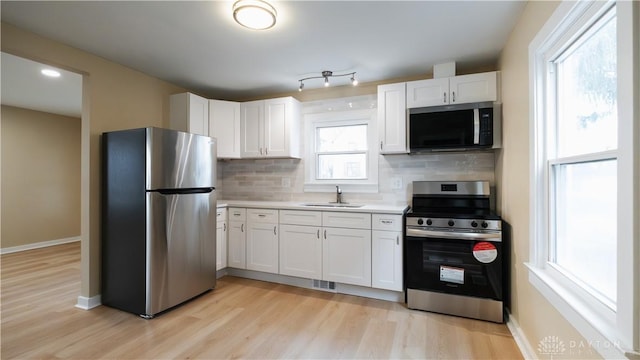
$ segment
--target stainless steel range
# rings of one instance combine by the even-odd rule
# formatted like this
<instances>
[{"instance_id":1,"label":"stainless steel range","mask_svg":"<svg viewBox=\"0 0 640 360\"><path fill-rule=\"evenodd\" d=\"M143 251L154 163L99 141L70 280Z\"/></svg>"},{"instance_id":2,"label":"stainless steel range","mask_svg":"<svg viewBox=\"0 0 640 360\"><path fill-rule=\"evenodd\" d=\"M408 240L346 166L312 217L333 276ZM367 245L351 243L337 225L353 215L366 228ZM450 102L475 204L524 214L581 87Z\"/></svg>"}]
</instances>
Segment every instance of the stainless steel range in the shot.
<instances>
[{"instance_id":1,"label":"stainless steel range","mask_svg":"<svg viewBox=\"0 0 640 360\"><path fill-rule=\"evenodd\" d=\"M506 283L503 259L505 250L503 240L501 219L491 209L491 200L489 183L485 181L447 182L413 181L412 210L407 214L405 242L405 271L407 302L409 308L504 323L504 290L502 285Z\"/></svg>"}]
</instances>

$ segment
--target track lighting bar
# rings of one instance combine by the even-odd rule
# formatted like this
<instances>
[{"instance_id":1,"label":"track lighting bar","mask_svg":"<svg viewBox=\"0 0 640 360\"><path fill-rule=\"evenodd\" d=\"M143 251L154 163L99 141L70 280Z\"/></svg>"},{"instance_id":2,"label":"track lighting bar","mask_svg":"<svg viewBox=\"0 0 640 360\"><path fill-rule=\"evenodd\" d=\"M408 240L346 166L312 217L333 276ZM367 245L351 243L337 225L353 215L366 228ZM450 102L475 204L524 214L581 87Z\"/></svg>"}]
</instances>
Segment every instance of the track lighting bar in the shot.
<instances>
[{"instance_id":1,"label":"track lighting bar","mask_svg":"<svg viewBox=\"0 0 640 360\"><path fill-rule=\"evenodd\" d=\"M330 86L329 78L336 77L341 77L350 76L350 81L353 86L358 85L358 81L355 77L356 72L347 73L343 74L336 74L334 75L332 71L325 71L327 70L321 72L321 76L317 76L307 77L299 80L299 91L302 91L304 87L304 81L314 79L324 79L324 86L326 87Z\"/></svg>"}]
</instances>

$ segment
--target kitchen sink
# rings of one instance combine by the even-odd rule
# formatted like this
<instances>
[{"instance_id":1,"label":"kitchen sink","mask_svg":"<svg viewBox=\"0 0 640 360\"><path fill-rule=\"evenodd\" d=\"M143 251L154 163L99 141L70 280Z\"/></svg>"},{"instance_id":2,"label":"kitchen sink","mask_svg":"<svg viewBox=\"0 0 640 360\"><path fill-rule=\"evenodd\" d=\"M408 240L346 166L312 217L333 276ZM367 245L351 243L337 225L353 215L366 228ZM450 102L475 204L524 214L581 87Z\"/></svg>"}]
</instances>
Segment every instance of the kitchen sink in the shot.
<instances>
[{"instance_id":1,"label":"kitchen sink","mask_svg":"<svg viewBox=\"0 0 640 360\"><path fill-rule=\"evenodd\" d=\"M324 207L343 208L359 208L364 206L364 204L342 203L333 202L330 202L326 203L305 203L301 204L302 206L317 207Z\"/></svg>"}]
</instances>

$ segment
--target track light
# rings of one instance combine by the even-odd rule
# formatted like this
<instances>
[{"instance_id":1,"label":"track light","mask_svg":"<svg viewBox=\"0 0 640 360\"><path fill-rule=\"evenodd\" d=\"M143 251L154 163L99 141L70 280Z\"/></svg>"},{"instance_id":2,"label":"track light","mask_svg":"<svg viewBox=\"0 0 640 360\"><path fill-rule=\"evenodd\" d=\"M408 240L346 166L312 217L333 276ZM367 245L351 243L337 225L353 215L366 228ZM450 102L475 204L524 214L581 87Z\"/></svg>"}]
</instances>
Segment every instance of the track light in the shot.
<instances>
[{"instance_id":1,"label":"track light","mask_svg":"<svg viewBox=\"0 0 640 360\"><path fill-rule=\"evenodd\" d=\"M358 81L355 77L356 72L347 73L343 74L336 74L334 75L332 71L324 70L326 71L322 71L320 76L315 76L299 79L300 84L298 90L302 91L304 87L304 81L314 79L324 79L324 86L329 87L330 85L329 78L334 77L339 77L350 76L350 81L353 86L358 85Z\"/></svg>"}]
</instances>

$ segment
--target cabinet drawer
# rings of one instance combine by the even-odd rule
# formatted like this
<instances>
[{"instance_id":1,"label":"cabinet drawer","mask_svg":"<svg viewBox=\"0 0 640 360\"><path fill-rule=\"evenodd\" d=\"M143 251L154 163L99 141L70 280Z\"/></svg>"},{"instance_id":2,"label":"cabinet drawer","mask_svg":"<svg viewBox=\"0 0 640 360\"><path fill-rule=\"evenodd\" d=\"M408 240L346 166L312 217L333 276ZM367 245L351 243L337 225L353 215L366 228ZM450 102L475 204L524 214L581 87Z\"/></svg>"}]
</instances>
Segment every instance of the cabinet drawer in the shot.
<instances>
[{"instance_id":1,"label":"cabinet drawer","mask_svg":"<svg viewBox=\"0 0 640 360\"><path fill-rule=\"evenodd\" d=\"M365 213L337 212L323 212L323 220L322 225L326 227L354 228L365 229L371 229L371 214Z\"/></svg>"},{"instance_id":2,"label":"cabinet drawer","mask_svg":"<svg viewBox=\"0 0 640 360\"><path fill-rule=\"evenodd\" d=\"M278 210L270 209L247 209L247 216L249 222L256 223L278 223Z\"/></svg>"},{"instance_id":3,"label":"cabinet drawer","mask_svg":"<svg viewBox=\"0 0 640 360\"><path fill-rule=\"evenodd\" d=\"M223 222L221 221L226 221L227 215L227 209L225 208L218 208L216 214L216 219L218 223Z\"/></svg>"},{"instance_id":4,"label":"cabinet drawer","mask_svg":"<svg viewBox=\"0 0 640 360\"><path fill-rule=\"evenodd\" d=\"M246 209L242 208L231 208L227 211L229 211L229 221L245 221L246 219Z\"/></svg>"},{"instance_id":5,"label":"cabinet drawer","mask_svg":"<svg viewBox=\"0 0 640 360\"><path fill-rule=\"evenodd\" d=\"M375 230L398 231L402 231L403 227L402 226L403 221L402 220L402 215L378 214L372 214L372 229Z\"/></svg>"},{"instance_id":6,"label":"cabinet drawer","mask_svg":"<svg viewBox=\"0 0 640 360\"><path fill-rule=\"evenodd\" d=\"M322 226L322 212L316 211L308 211L286 210L280 210L279 217L279 222L282 224L301 225L318 226Z\"/></svg>"}]
</instances>

